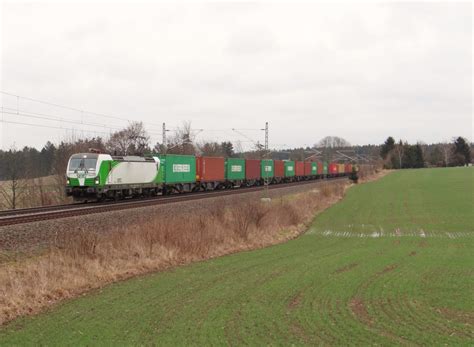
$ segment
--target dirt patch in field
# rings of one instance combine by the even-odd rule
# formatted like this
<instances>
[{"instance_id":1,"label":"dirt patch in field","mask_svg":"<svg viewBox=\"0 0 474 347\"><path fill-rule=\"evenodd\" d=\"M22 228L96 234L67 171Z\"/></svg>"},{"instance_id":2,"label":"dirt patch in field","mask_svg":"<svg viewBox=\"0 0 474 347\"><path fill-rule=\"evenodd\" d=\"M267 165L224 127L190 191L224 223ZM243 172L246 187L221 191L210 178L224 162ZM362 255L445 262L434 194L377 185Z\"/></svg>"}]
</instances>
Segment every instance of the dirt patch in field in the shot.
<instances>
[{"instance_id":1,"label":"dirt patch in field","mask_svg":"<svg viewBox=\"0 0 474 347\"><path fill-rule=\"evenodd\" d=\"M418 253L416 251L412 251L409 255L410 256L414 256Z\"/></svg>"},{"instance_id":2,"label":"dirt patch in field","mask_svg":"<svg viewBox=\"0 0 474 347\"><path fill-rule=\"evenodd\" d=\"M364 302L361 298L354 298L350 301L349 305L352 312L358 320L362 322L367 325L372 326L373 322L368 312Z\"/></svg>"},{"instance_id":3,"label":"dirt patch in field","mask_svg":"<svg viewBox=\"0 0 474 347\"><path fill-rule=\"evenodd\" d=\"M468 312L450 308L441 308L436 311L446 318L469 326L474 327L474 313L472 312Z\"/></svg>"},{"instance_id":4,"label":"dirt patch in field","mask_svg":"<svg viewBox=\"0 0 474 347\"><path fill-rule=\"evenodd\" d=\"M297 308L301 303L303 297L302 292L298 292L291 300L288 305L288 309L292 310Z\"/></svg>"},{"instance_id":5,"label":"dirt patch in field","mask_svg":"<svg viewBox=\"0 0 474 347\"><path fill-rule=\"evenodd\" d=\"M393 243L395 245L400 245L400 240L396 239L398 240L394 240Z\"/></svg>"},{"instance_id":6,"label":"dirt patch in field","mask_svg":"<svg viewBox=\"0 0 474 347\"><path fill-rule=\"evenodd\" d=\"M423 240L418 243L418 247L423 248L428 247L428 242L425 240Z\"/></svg>"},{"instance_id":7,"label":"dirt patch in field","mask_svg":"<svg viewBox=\"0 0 474 347\"><path fill-rule=\"evenodd\" d=\"M304 329L299 323L295 322L291 324L291 331L292 335L303 341L305 344L309 345L311 341L311 340L307 334L306 333Z\"/></svg>"},{"instance_id":8,"label":"dirt patch in field","mask_svg":"<svg viewBox=\"0 0 474 347\"><path fill-rule=\"evenodd\" d=\"M336 270L334 273L335 274L337 274L347 272L353 269L359 265L356 263L352 263L350 264L349 264Z\"/></svg>"},{"instance_id":9,"label":"dirt patch in field","mask_svg":"<svg viewBox=\"0 0 474 347\"><path fill-rule=\"evenodd\" d=\"M380 272L378 272L378 275L382 275L392 271L398 267L398 265L396 264L392 264L386 267Z\"/></svg>"}]
</instances>

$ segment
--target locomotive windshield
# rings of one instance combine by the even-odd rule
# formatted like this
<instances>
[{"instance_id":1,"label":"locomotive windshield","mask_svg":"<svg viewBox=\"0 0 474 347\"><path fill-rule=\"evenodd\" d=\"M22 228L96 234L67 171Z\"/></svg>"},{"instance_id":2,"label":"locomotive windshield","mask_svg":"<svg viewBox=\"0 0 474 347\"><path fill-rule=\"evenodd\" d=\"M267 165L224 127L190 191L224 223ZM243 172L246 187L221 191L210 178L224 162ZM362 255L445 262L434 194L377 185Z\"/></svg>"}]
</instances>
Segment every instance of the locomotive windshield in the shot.
<instances>
[{"instance_id":1,"label":"locomotive windshield","mask_svg":"<svg viewBox=\"0 0 474 347\"><path fill-rule=\"evenodd\" d=\"M69 164L68 171L85 170L89 171L93 171L96 169L97 159L97 155L73 155L70 160Z\"/></svg>"}]
</instances>

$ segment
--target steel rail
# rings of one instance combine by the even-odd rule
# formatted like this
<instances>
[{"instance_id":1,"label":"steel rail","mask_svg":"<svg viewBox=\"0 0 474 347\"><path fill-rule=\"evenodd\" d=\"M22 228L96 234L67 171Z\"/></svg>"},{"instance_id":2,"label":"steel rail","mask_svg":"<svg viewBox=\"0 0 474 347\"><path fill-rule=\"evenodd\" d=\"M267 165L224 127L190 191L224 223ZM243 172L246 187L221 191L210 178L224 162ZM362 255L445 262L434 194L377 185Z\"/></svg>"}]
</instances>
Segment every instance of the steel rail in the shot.
<instances>
[{"instance_id":1,"label":"steel rail","mask_svg":"<svg viewBox=\"0 0 474 347\"><path fill-rule=\"evenodd\" d=\"M34 222L55 219L84 215L123 210L158 205L180 202L198 200L202 200L217 197L257 192L264 191L264 186L259 186L255 187L250 187L242 189L232 189L192 193L186 193L177 195L163 196L138 200L123 201L115 203L73 204L56 206L57 208L53 210L53 206L49 206L45 209L37 208L18 210L19 214L7 215L0 215L0 227ZM336 178L317 180L311 180L273 185L268 186L270 190L273 190L310 184L347 180L348 178L346 176Z\"/></svg>"}]
</instances>

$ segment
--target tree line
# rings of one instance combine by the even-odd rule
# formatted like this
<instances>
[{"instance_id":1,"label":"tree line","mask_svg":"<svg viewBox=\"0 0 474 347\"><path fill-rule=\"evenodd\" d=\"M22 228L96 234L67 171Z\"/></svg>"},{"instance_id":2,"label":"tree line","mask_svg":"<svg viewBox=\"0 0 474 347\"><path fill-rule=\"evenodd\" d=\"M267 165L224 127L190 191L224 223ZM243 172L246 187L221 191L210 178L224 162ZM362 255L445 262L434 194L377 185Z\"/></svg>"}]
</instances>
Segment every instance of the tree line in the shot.
<instances>
[{"instance_id":1,"label":"tree line","mask_svg":"<svg viewBox=\"0 0 474 347\"><path fill-rule=\"evenodd\" d=\"M380 157L382 158L384 167L390 169L417 168L432 167L464 166L470 164L472 159L472 144L469 144L467 140L462 137L455 138L452 143L441 143L428 145L419 143L415 144L409 144L400 140L397 143L394 138L389 136L385 142L380 146Z\"/></svg>"}]
</instances>

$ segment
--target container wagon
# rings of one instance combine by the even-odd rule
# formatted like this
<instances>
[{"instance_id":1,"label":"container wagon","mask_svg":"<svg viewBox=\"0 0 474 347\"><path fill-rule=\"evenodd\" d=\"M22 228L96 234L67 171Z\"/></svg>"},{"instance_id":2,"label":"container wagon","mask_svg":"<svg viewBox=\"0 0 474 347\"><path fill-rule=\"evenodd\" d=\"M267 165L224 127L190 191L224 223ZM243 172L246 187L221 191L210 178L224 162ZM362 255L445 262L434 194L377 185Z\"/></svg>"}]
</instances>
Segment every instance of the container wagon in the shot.
<instances>
[{"instance_id":1,"label":"container wagon","mask_svg":"<svg viewBox=\"0 0 474 347\"><path fill-rule=\"evenodd\" d=\"M285 176L284 160L274 160L274 180L272 180L276 183L279 183L284 180L283 179Z\"/></svg>"},{"instance_id":2,"label":"container wagon","mask_svg":"<svg viewBox=\"0 0 474 347\"><path fill-rule=\"evenodd\" d=\"M329 164L327 162L323 162L323 173L324 177L329 177Z\"/></svg>"},{"instance_id":3,"label":"container wagon","mask_svg":"<svg viewBox=\"0 0 474 347\"><path fill-rule=\"evenodd\" d=\"M268 181L269 179L269 183L274 176L274 164L273 160L269 159L263 159L265 160L261 160L261 175L262 183L265 183L266 178Z\"/></svg>"},{"instance_id":4,"label":"container wagon","mask_svg":"<svg viewBox=\"0 0 474 347\"><path fill-rule=\"evenodd\" d=\"M338 176L344 176L345 172L345 164L337 164L338 170Z\"/></svg>"},{"instance_id":5,"label":"container wagon","mask_svg":"<svg viewBox=\"0 0 474 347\"><path fill-rule=\"evenodd\" d=\"M285 179L285 181L290 182L288 181L293 181L295 174L295 166L294 161L286 160L288 161L284 161Z\"/></svg>"},{"instance_id":6,"label":"container wagon","mask_svg":"<svg viewBox=\"0 0 474 347\"><path fill-rule=\"evenodd\" d=\"M317 165L317 173L319 177L322 177L324 173L324 169L323 164L322 162L318 162Z\"/></svg>"},{"instance_id":7,"label":"container wagon","mask_svg":"<svg viewBox=\"0 0 474 347\"><path fill-rule=\"evenodd\" d=\"M315 162L310 162L306 161L305 163L304 161L304 174L307 179L315 178L317 174L317 163Z\"/></svg>"},{"instance_id":8,"label":"container wagon","mask_svg":"<svg viewBox=\"0 0 474 347\"><path fill-rule=\"evenodd\" d=\"M227 158L225 164L225 176L226 184L225 182L226 187L236 187L241 186L245 179L245 159L235 158Z\"/></svg>"},{"instance_id":9,"label":"container wagon","mask_svg":"<svg viewBox=\"0 0 474 347\"><path fill-rule=\"evenodd\" d=\"M336 177L338 174L338 164L334 163L329 163L329 176L332 177Z\"/></svg>"},{"instance_id":10,"label":"container wagon","mask_svg":"<svg viewBox=\"0 0 474 347\"><path fill-rule=\"evenodd\" d=\"M300 161L295 161L295 176L296 176L298 180L304 178L305 173L304 172L304 162Z\"/></svg>"},{"instance_id":11,"label":"container wagon","mask_svg":"<svg viewBox=\"0 0 474 347\"><path fill-rule=\"evenodd\" d=\"M260 160L256 159L246 159L245 162L245 181L247 186L250 186L255 185L260 182L261 178L261 165Z\"/></svg>"},{"instance_id":12,"label":"container wagon","mask_svg":"<svg viewBox=\"0 0 474 347\"><path fill-rule=\"evenodd\" d=\"M197 189L205 190L209 190L216 189L223 185L225 181L225 159L222 157L207 157L196 157L196 179Z\"/></svg>"},{"instance_id":13,"label":"container wagon","mask_svg":"<svg viewBox=\"0 0 474 347\"><path fill-rule=\"evenodd\" d=\"M345 164L345 173L348 175L352 173L352 164Z\"/></svg>"},{"instance_id":14,"label":"container wagon","mask_svg":"<svg viewBox=\"0 0 474 347\"><path fill-rule=\"evenodd\" d=\"M169 194L172 192L177 192L179 193L192 191L196 185L196 161L195 156L191 155L162 154L164 155L159 155L159 159L161 163L160 169L158 175L158 182L162 184L162 190L164 195Z\"/></svg>"}]
</instances>

